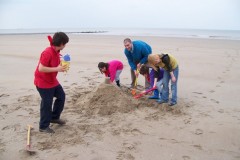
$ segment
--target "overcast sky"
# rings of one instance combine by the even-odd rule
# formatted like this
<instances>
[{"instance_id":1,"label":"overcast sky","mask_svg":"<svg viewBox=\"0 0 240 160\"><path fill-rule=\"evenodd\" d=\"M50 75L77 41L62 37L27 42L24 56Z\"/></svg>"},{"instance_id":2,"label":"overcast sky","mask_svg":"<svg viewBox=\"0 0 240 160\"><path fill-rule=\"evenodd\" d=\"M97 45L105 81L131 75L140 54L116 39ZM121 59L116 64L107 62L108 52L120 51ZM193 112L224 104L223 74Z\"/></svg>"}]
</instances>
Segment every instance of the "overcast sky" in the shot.
<instances>
[{"instance_id":1,"label":"overcast sky","mask_svg":"<svg viewBox=\"0 0 240 160\"><path fill-rule=\"evenodd\" d=\"M37 28L92 28L105 27L124 28L122 27L131 28L179 28L202 29L240 30L240 0L63 0L0 0L0 29Z\"/></svg>"}]
</instances>

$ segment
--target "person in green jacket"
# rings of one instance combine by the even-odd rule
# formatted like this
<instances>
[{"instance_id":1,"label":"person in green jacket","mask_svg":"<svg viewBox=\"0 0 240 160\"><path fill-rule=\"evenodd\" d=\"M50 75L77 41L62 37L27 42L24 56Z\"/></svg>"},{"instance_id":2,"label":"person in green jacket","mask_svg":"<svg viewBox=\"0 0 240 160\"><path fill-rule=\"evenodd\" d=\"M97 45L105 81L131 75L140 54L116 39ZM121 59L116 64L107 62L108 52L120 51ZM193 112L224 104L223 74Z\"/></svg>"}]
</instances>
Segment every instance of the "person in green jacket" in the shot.
<instances>
[{"instance_id":1,"label":"person in green jacket","mask_svg":"<svg viewBox=\"0 0 240 160\"><path fill-rule=\"evenodd\" d=\"M155 70L157 70L157 66L162 68L164 69L163 82L162 100L158 102L161 104L162 103L168 103L169 99L169 82L171 79L171 88L172 96L169 106L172 106L177 104L177 85L179 70L178 64L176 58L169 54L150 54L148 57L148 64Z\"/></svg>"}]
</instances>

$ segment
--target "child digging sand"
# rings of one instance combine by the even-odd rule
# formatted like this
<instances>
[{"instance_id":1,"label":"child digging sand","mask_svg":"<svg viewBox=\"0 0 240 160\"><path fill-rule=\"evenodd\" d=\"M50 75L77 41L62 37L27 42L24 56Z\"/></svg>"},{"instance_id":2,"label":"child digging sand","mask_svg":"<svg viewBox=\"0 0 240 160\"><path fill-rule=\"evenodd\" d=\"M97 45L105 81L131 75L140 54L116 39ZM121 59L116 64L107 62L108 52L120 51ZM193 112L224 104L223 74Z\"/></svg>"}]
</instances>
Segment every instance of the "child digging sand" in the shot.
<instances>
[{"instance_id":1,"label":"child digging sand","mask_svg":"<svg viewBox=\"0 0 240 160\"><path fill-rule=\"evenodd\" d=\"M116 83L119 88L120 86L120 75L123 69L123 65L121 61L117 60L112 60L106 63L104 62L99 62L98 67L100 71L103 74L104 73L106 77L110 77L110 81L111 83L115 80Z\"/></svg>"},{"instance_id":2,"label":"child digging sand","mask_svg":"<svg viewBox=\"0 0 240 160\"><path fill-rule=\"evenodd\" d=\"M156 72L153 68L152 70L151 68L150 75L148 71L149 71L149 67L146 65L142 65L140 69L140 74L146 77L147 80L149 81L152 88L156 87L158 88L154 90L153 95L148 98L151 99L159 99L156 101L160 101L161 100L162 84L163 73L163 69L158 68Z\"/></svg>"}]
</instances>

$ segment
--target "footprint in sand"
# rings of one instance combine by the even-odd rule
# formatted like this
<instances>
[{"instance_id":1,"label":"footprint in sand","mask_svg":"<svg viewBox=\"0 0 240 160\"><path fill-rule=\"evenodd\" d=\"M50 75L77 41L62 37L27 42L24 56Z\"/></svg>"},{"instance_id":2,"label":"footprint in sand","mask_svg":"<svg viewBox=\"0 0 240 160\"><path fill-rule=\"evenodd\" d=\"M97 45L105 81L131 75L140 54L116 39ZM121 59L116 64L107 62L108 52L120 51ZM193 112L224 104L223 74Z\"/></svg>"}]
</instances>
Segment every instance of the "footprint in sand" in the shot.
<instances>
[{"instance_id":1,"label":"footprint in sand","mask_svg":"<svg viewBox=\"0 0 240 160\"><path fill-rule=\"evenodd\" d=\"M29 103L34 101L35 99L36 98L32 95L26 95L28 96L23 96L19 98L18 97L18 102L25 103Z\"/></svg>"},{"instance_id":2,"label":"footprint in sand","mask_svg":"<svg viewBox=\"0 0 240 160\"><path fill-rule=\"evenodd\" d=\"M183 160L189 160L192 159L188 156L182 156Z\"/></svg>"},{"instance_id":3,"label":"footprint in sand","mask_svg":"<svg viewBox=\"0 0 240 160\"><path fill-rule=\"evenodd\" d=\"M19 106L17 107L16 107L12 109L7 110L5 113L6 114L8 114L13 113L13 112L18 110L22 108Z\"/></svg>"},{"instance_id":4,"label":"footprint in sand","mask_svg":"<svg viewBox=\"0 0 240 160\"><path fill-rule=\"evenodd\" d=\"M130 153L126 153L125 151L119 151L118 154L119 155L115 158L118 160L135 160L135 156L134 158Z\"/></svg>"},{"instance_id":5,"label":"footprint in sand","mask_svg":"<svg viewBox=\"0 0 240 160\"><path fill-rule=\"evenodd\" d=\"M127 150L135 150L136 149L134 144L124 143L123 142L124 149Z\"/></svg>"},{"instance_id":6,"label":"footprint in sand","mask_svg":"<svg viewBox=\"0 0 240 160\"><path fill-rule=\"evenodd\" d=\"M123 160L133 160L136 158L132 156L129 152L135 151L137 149L137 145L141 144L139 143L141 142L136 142L132 143L124 142L122 145L122 150L118 152L118 157L117 155L116 159Z\"/></svg>"},{"instance_id":7,"label":"footprint in sand","mask_svg":"<svg viewBox=\"0 0 240 160\"><path fill-rule=\"evenodd\" d=\"M187 119L184 120L184 124L190 124L191 122L191 118Z\"/></svg>"},{"instance_id":8,"label":"footprint in sand","mask_svg":"<svg viewBox=\"0 0 240 160\"><path fill-rule=\"evenodd\" d=\"M131 132L134 136L135 135L143 134L140 130L136 129L132 129Z\"/></svg>"},{"instance_id":9,"label":"footprint in sand","mask_svg":"<svg viewBox=\"0 0 240 160\"><path fill-rule=\"evenodd\" d=\"M217 111L220 113L224 113L224 111L225 110L221 109Z\"/></svg>"},{"instance_id":10,"label":"footprint in sand","mask_svg":"<svg viewBox=\"0 0 240 160\"><path fill-rule=\"evenodd\" d=\"M88 79L88 77L81 77L84 79Z\"/></svg>"},{"instance_id":11,"label":"footprint in sand","mask_svg":"<svg viewBox=\"0 0 240 160\"><path fill-rule=\"evenodd\" d=\"M197 94L203 94L200 92L191 92Z\"/></svg>"},{"instance_id":12,"label":"footprint in sand","mask_svg":"<svg viewBox=\"0 0 240 160\"><path fill-rule=\"evenodd\" d=\"M119 151L118 154L119 155L115 158L118 160L134 160L135 159L131 154L127 153L126 153L123 151Z\"/></svg>"},{"instance_id":13,"label":"footprint in sand","mask_svg":"<svg viewBox=\"0 0 240 160\"><path fill-rule=\"evenodd\" d=\"M0 94L0 97L7 97L11 95L5 94Z\"/></svg>"},{"instance_id":14,"label":"footprint in sand","mask_svg":"<svg viewBox=\"0 0 240 160\"><path fill-rule=\"evenodd\" d=\"M169 142L174 144L181 143L177 140L175 139L171 139L168 141L171 141Z\"/></svg>"},{"instance_id":15,"label":"footprint in sand","mask_svg":"<svg viewBox=\"0 0 240 160\"><path fill-rule=\"evenodd\" d=\"M224 83L226 81L220 81L220 83Z\"/></svg>"},{"instance_id":16,"label":"footprint in sand","mask_svg":"<svg viewBox=\"0 0 240 160\"><path fill-rule=\"evenodd\" d=\"M211 99L212 102L219 104L219 101L215 100L216 99Z\"/></svg>"},{"instance_id":17,"label":"footprint in sand","mask_svg":"<svg viewBox=\"0 0 240 160\"><path fill-rule=\"evenodd\" d=\"M5 151L5 144L1 142L1 139L0 142L0 153L6 152Z\"/></svg>"},{"instance_id":18,"label":"footprint in sand","mask_svg":"<svg viewBox=\"0 0 240 160\"><path fill-rule=\"evenodd\" d=\"M200 112L199 115L206 117L211 117L211 118L213 117L208 114L210 111L206 113L204 112Z\"/></svg>"},{"instance_id":19,"label":"footprint in sand","mask_svg":"<svg viewBox=\"0 0 240 160\"><path fill-rule=\"evenodd\" d=\"M70 153L69 156L71 158L75 158L79 156L79 154L75 153Z\"/></svg>"},{"instance_id":20,"label":"footprint in sand","mask_svg":"<svg viewBox=\"0 0 240 160\"><path fill-rule=\"evenodd\" d=\"M212 93L216 92L213 90L208 91L211 93Z\"/></svg>"},{"instance_id":21,"label":"footprint in sand","mask_svg":"<svg viewBox=\"0 0 240 160\"><path fill-rule=\"evenodd\" d=\"M203 130L199 129L196 129L194 134L199 135L203 134Z\"/></svg>"},{"instance_id":22,"label":"footprint in sand","mask_svg":"<svg viewBox=\"0 0 240 160\"><path fill-rule=\"evenodd\" d=\"M125 130L120 129L116 129L111 133L114 135L120 135L121 133L126 134L130 134L134 136L138 135L143 134L140 130L136 129L123 129Z\"/></svg>"},{"instance_id":23,"label":"footprint in sand","mask_svg":"<svg viewBox=\"0 0 240 160\"><path fill-rule=\"evenodd\" d=\"M202 146L200 145L191 145L194 147L200 150L202 150Z\"/></svg>"},{"instance_id":24,"label":"footprint in sand","mask_svg":"<svg viewBox=\"0 0 240 160\"><path fill-rule=\"evenodd\" d=\"M0 115L0 120L4 120L6 118L2 115ZM0 111L1 111L1 110L0 109Z\"/></svg>"},{"instance_id":25,"label":"footprint in sand","mask_svg":"<svg viewBox=\"0 0 240 160\"><path fill-rule=\"evenodd\" d=\"M4 109L8 108L8 105L4 104L1 105L2 109Z\"/></svg>"},{"instance_id":26,"label":"footprint in sand","mask_svg":"<svg viewBox=\"0 0 240 160\"><path fill-rule=\"evenodd\" d=\"M69 86L65 86L62 88L66 89L70 89L70 87Z\"/></svg>"},{"instance_id":27,"label":"footprint in sand","mask_svg":"<svg viewBox=\"0 0 240 160\"><path fill-rule=\"evenodd\" d=\"M21 125L20 124L17 124L13 125L9 125L2 128L3 132L5 130L9 130L13 129L15 131L19 131L21 129Z\"/></svg>"}]
</instances>

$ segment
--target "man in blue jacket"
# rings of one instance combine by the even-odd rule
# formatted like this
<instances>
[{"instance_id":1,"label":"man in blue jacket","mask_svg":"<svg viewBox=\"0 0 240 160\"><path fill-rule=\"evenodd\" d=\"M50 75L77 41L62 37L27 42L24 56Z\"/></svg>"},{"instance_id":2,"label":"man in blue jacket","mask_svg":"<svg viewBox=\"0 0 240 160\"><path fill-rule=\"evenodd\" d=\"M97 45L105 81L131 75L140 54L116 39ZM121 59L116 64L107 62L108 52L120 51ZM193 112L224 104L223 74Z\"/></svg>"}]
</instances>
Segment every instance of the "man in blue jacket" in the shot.
<instances>
[{"instance_id":1,"label":"man in blue jacket","mask_svg":"<svg viewBox=\"0 0 240 160\"><path fill-rule=\"evenodd\" d=\"M131 41L131 39L127 38L125 39L124 40L124 44L125 48L124 52L128 60L128 62L131 68L131 79L132 81L131 86L133 87L135 82L136 76L137 78L139 73L136 71L141 69L140 68L142 64L146 64L148 60L148 55L152 53L152 49L151 48L148 44L144 42L139 40L137 41ZM150 87L150 85L146 78L145 79L145 87L146 89Z\"/></svg>"}]
</instances>

